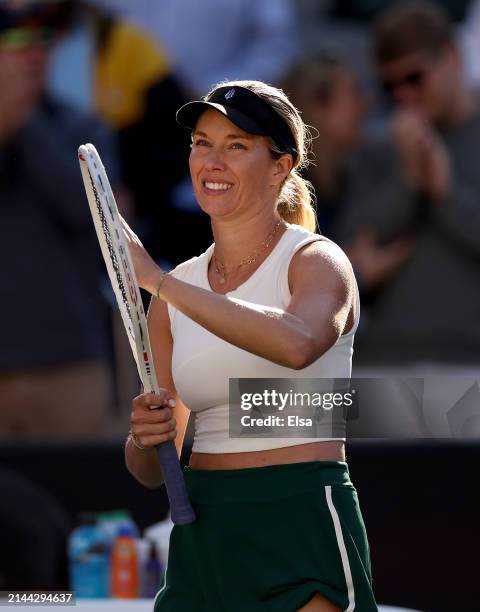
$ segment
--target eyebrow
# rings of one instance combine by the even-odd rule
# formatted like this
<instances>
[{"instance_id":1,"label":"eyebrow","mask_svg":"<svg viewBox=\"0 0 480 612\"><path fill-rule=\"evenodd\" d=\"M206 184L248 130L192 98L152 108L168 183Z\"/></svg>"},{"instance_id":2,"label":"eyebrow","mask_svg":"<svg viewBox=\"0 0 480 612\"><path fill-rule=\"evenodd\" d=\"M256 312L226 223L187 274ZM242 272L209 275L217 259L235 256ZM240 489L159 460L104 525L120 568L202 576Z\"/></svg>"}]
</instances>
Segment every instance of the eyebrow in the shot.
<instances>
[{"instance_id":1,"label":"eyebrow","mask_svg":"<svg viewBox=\"0 0 480 612\"><path fill-rule=\"evenodd\" d=\"M253 135L247 134L244 135L239 133L235 133L233 134L228 134L225 138L232 139L242 139L249 140L253 139ZM197 130L192 131L192 137L195 136L201 136L209 138L209 137L205 132Z\"/></svg>"}]
</instances>

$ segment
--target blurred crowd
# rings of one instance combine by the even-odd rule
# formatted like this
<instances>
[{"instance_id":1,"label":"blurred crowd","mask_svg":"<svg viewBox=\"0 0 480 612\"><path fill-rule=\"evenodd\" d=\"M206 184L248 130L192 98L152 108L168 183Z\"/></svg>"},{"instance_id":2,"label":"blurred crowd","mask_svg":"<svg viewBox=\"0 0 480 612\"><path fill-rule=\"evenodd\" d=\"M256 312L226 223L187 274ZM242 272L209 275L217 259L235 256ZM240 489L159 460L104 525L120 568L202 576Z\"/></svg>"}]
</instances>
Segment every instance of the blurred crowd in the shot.
<instances>
[{"instance_id":1,"label":"blurred crowd","mask_svg":"<svg viewBox=\"0 0 480 612\"><path fill-rule=\"evenodd\" d=\"M100 256L75 154L80 143L93 142L101 154L120 207L154 257L170 267L205 250L212 240L209 222L195 202L188 175L189 135L175 123L175 110L185 102L206 94L214 84L225 79L260 79L285 88L312 132L312 163L304 171L315 192L319 230L340 244L352 262L362 295L362 317L356 340L353 377L418 378L420 387L393 387L389 405L377 407L382 421L376 430L374 416L369 424L373 436L452 435L449 409L461 403L462 417L453 434L463 436L478 427L480 356L480 123L477 91L480 85L480 0L392 2L385 0L169 0L0 0L0 257L7 267L0 288L2 339L0 346L0 436L7 439L68 438L123 435L127 428L130 398L138 391L138 381ZM428 394L433 412L427 415L420 405Z\"/></svg>"}]
</instances>

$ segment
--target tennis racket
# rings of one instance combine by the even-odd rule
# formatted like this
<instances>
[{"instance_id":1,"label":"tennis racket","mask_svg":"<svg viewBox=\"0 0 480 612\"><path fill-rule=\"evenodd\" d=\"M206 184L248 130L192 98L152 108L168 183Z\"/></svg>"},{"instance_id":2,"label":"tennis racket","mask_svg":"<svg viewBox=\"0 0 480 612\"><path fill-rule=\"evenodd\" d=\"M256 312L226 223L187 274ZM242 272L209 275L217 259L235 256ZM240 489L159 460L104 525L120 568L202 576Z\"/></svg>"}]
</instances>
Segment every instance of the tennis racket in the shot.
<instances>
[{"instance_id":1,"label":"tennis racket","mask_svg":"<svg viewBox=\"0 0 480 612\"><path fill-rule=\"evenodd\" d=\"M78 153L81 170L89 204L98 239L125 328L136 363L145 392L159 393L159 389L154 369L147 325L141 297L127 242L124 235L119 213L104 167L93 144L86 144L79 147ZM191 523L196 519L189 501L177 453L173 440L160 444L157 448L161 467L164 477L170 504L172 521L179 525Z\"/></svg>"}]
</instances>

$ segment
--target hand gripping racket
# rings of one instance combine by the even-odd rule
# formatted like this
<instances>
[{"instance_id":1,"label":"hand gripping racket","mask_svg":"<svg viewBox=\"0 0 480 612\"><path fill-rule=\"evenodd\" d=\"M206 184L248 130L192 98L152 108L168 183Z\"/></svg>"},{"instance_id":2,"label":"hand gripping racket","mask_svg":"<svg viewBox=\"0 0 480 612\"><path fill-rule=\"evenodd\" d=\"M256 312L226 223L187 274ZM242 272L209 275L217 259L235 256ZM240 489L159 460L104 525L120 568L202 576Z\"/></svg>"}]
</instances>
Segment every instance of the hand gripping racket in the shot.
<instances>
[{"instance_id":1,"label":"hand gripping racket","mask_svg":"<svg viewBox=\"0 0 480 612\"><path fill-rule=\"evenodd\" d=\"M159 393L159 389L154 369L147 325L141 297L129 250L114 197L103 164L93 144L81 145L78 152L83 180L98 239L118 305L145 392ZM170 502L172 521L179 525L191 523L195 520L195 515L189 501L177 453L173 440L161 444L157 447L161 469L163 473Z\"/></svg>"}]
</instances>

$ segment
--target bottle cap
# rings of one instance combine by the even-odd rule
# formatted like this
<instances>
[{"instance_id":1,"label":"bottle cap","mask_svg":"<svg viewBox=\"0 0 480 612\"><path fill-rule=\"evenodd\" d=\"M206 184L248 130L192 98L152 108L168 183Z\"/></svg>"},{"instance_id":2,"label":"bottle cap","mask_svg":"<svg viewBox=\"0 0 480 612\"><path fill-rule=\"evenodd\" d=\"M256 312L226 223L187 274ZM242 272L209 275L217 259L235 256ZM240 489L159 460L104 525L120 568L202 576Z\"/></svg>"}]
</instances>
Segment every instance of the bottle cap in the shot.
<instances>
[{"instance_id":1,"label":"bottle cap","mask_svg":"<svg viewBox=\"0 0 480 612\"><path fill-rule=\"evenodd\" d=\"M128 524L124 524L119 527L119 528L117 532L117 537L126 537L126 536L130 537L134 537L134 531L131 526L128 525Z\"/></svg>"}]
</instances>

